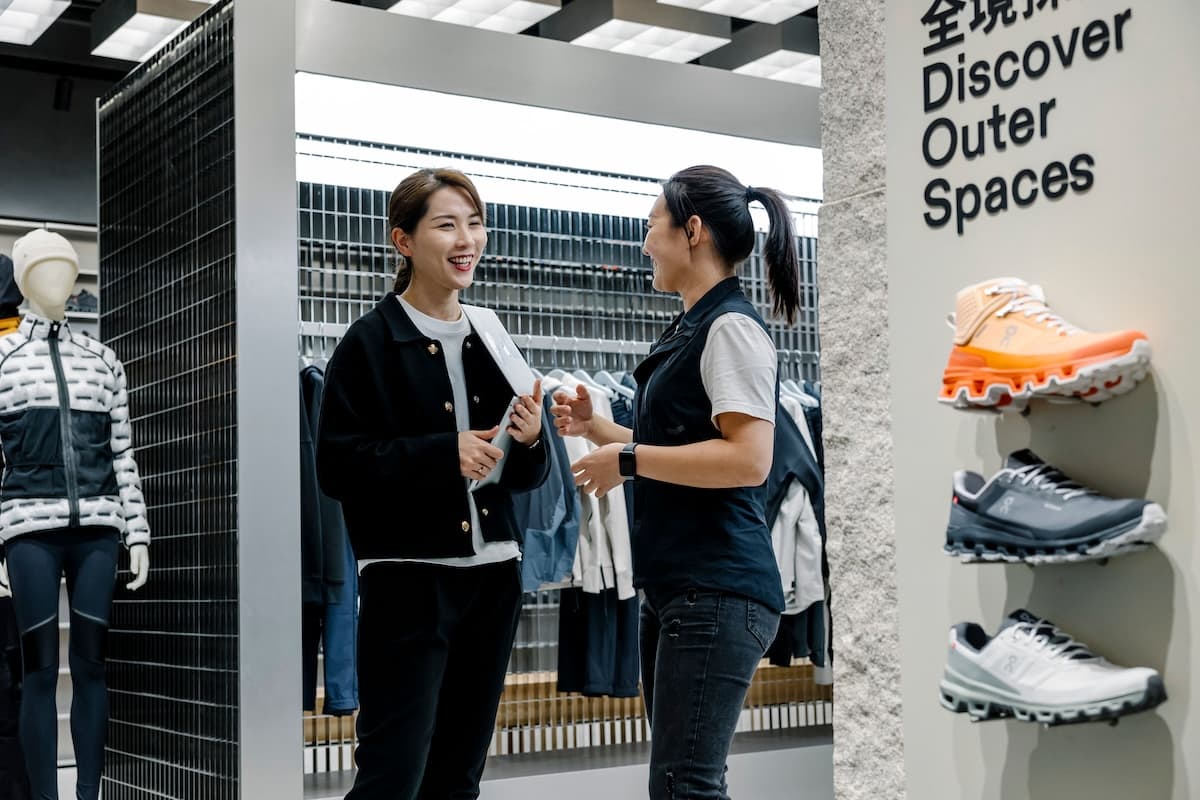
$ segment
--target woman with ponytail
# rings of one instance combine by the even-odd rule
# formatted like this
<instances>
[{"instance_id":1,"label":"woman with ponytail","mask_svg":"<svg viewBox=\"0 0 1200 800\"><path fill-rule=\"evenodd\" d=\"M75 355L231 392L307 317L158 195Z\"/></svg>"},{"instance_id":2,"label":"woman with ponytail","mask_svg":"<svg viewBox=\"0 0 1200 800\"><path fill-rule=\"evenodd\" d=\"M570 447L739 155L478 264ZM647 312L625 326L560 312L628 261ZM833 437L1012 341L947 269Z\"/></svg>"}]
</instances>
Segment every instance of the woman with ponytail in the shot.
<instances>
[{"instance_id":1,"label":"woman with ponytail","mask_svg":"<svg viewBox=\"0 0 1200 800\"><path fill-rule=\"evenodd\" d=\"M641 620L642 685L652 732L649 790L650 800L728 800L724 774L728 751L750 682L761 658L775 636L784 599L765 514L765 482L772 465L777 399L777 352L761 317L743 292L735 270L751 253L756 239L749 206L755 200L766 208L770 225L765 254L774 311L791 322L799 306L798 267L790 212L777 191L745 186L726 170L700 165L674 174L665 184L650 213L644 248L654 267L654 289L680 294L684 308L635 371L638 386L632 431L594 414L585 388L575 397L556 392L553 412L560 435L587 437L599 447L572 467L583 490L601 496L629 480L635 480L635 524L632 536L634 584L645 591Z\"/></svg>"}]
</instances>

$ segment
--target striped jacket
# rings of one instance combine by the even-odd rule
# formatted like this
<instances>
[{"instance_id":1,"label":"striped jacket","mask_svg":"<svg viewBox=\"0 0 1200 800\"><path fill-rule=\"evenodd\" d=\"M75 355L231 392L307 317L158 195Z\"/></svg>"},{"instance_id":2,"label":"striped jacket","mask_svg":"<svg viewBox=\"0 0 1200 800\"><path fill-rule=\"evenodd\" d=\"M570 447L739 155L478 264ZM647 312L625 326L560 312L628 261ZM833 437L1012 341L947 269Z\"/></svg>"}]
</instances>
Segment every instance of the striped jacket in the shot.
<instances>
[{"instance_id":1,"label":"striped jacket","mask_svg":"<svg viewBox=\"0 0 1200 800\"><path fill-rule=\"evenodd\" d=\"M16 332L0 338L0 446L4 459L3 481L0 485L0 542L40 531L87 526L109 526L121 532L126 546L149 543L150 534L137 466L133 456L124 369L111 349L83 334L72 332L69 325L28 313Z\"/></svg>"}]
</instances>

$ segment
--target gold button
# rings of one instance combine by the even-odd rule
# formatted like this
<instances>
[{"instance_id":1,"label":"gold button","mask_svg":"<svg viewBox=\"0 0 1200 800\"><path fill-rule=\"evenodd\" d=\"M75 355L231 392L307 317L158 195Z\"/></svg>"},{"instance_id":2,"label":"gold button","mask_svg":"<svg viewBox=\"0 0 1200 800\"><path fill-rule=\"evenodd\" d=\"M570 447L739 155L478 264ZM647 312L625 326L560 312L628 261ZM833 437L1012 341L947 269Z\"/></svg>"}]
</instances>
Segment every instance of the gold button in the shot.
<instances>
[{"instance_id":1,"label":"gold button","mask_svg":"<svg viewBox=\"0 0 1200 800\"><path fill-rule=\"evenodd\" d=\"M487 508L481 508L481 513L484 517L488 516L488 512L489 513Z\"/></svg>"},{"instance_id":2,"label":"gold button","mask_svg":"<svg viewBox=\"0 0 1200 800\"><path fill-rule=\"evenodd\" d=\"M444 405L445 410L448 412L453 412L454 408L451 402L447 401Z\"/></svg>"},{"instance_id":3,"label":"gold button","mask_svg":"<svg viewBox=\"0 0 1200 800\"><path fill-rule=\"evenodd\" d=\"M438 346L434 343L430 343L427 349L431 355L436 355L438 352Z\"/></svg>"},{"instance_id":4,"label":"gold button","mask_svg":"<svg viewBox=\"0 0 1200 800\"><path fill-rule=\"evenodd\" d=\"M470 532L470 523L464 520L461 524L462 532Z\"/></svg>"}]
</instances>

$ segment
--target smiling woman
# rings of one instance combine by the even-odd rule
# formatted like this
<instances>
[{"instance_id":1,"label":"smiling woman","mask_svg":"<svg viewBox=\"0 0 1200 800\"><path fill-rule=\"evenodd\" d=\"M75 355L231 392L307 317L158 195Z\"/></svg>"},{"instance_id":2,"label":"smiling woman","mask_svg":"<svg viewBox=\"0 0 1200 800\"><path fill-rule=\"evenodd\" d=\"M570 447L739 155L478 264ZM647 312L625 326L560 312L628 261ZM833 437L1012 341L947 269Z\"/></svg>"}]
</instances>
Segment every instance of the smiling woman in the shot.
<instances>
[{"instance_id":1,"label":"smiling woman","mask_svg":"<svg viewBox=\"0 0 1200 800\"><path fill-rule=\"evenodd\" d=\"M411 174L393 191L388 208L390 238L402 258L395 289L350 327L328 364L317 451L317 471L323 491L340 501L360 573L358 770L350 800L476 797L521 609L518 535L510 492L535 488L547 477L548 463L541 441L541 399L539 386L510 386L458 299L460 291L469 287L487 241L483 204L470 178L454 169L424 169ZM507 412L510 444L506 452L493 441ZM483 481L504 460L498 479L469 492L469 481Z\"/></svg>"},{"instance_id":2,"label":"smiling woman","mask_svg":"<svg viewBox=\"0 0 1200 800\"><path fill-rule=\"evenodd\" d=\"M434 263L443 258L451 261L458 277L451 289L463 289L470 285L471 277L487 242L485 208L473 183L460 171L448 169L425 169L414 173L397 186L389 201L388 223L391 239L401 256L394 286L394 292L404 293L412 282L414 247L418 235L430 245L417 248L430 259L425 268L430 282L438 283L437 274L446 270Z\"/></svg>"}]
</instances>

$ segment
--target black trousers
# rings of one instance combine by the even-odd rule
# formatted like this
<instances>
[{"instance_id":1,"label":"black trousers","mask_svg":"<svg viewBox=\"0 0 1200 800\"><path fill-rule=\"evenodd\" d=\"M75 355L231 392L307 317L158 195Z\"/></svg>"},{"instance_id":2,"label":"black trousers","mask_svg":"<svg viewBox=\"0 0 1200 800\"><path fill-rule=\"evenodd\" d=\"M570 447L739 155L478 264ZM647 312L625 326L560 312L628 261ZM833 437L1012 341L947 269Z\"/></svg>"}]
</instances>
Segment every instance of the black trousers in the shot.
<instances>
[{"instance_id":1,"label":"black trousers","mask_svg":"<svg viewBox=\"0 0 1200 800\"><path fill-rule=\"evenodd\" d=\"M105 649L120 548L119 533L113 528L82 528L30 533L8 541L6 548L15 614L22 635L23 683L19 730L33 796L39 800L57 799L57 742L58 726L56 691L59 669L59 580L65 573L70 612L68 658L72 684L70 727L77 767L76 797L80 800L95 800L99 795L108 713L105 673Z\"/></svg>"},{"instance_id":2,"label":"black trousers","mask_svg":"<svg viewBox=\"0 0 1200 800\"><path fill-rule=\"evenodd\" d=\"M520 612L521 596L519 562L511 560L496 564L464 568L412 563L380 563L368 565L361 575L358 662L360 703L356 781L346 800L474 800L477 796Z\"/></svg>"},{"instance_id":3,"label":"black trousers","mask_svg":"<svg viewBox=\"0 0 1200 800\"><path fill-rule=\"evenodd\" d=\"M18 735L18 720L22 674L19 633L11 598L0 598L0 800L28 800L31 796Z\"/></svg>"}]
</instances>

